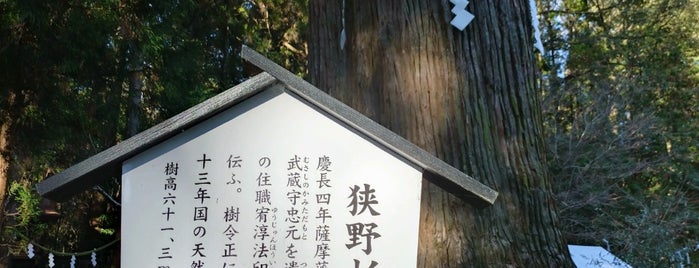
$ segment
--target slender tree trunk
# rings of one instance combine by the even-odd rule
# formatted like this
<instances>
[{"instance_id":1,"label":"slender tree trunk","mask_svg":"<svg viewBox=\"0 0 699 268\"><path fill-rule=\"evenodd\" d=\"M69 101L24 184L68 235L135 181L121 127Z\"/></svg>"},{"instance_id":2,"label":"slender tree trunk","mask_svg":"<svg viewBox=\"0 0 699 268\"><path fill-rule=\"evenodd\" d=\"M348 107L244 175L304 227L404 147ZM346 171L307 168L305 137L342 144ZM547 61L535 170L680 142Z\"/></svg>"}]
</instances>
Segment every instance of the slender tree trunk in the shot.
<instances>
[{"instance_id":1,"label":"slender tree trunk","mask_svg":"<svg viewBox=\"0 0 699 268\"><path fill-rule=\"evenodd\" d=\"M129 87L127 111L128 115L127 122L127 136L130 137L140 133L140 126L142 110L144 79L142 64L134 64L138 66L129 67Z\"/></svg>"},{"instance_id":2,"label":"slender tree trunk","mask_svg":"<svg viewBox=\"0 0 699 268\"><path fill-rule=\"evenodd\" d=\"M5 214L6 204L8 200L8 191L10 176L10 164L9 157L10 129L12 122L12 120L7 111L0 110L0 230L4 230L7 218ZM9 92L6 100L3 104L5 108L10 108L14 105L15 99L15 95L13 92ZM6 247L0 245L0 267L4 266L2 259L7 252L5 251Z\"/></svg>"},{"instance_id":3,"label":"slender tree trunk","mask_svg":"<svg viewBox=\"0 0 699 268\"><path fill-rule=\"evenodd\" d=\"M135 2L129 1L120 1L119 6L121 17L118 30L124 46L122 53L124 53L124 66L126 70L128 79L128 93L126 111L127 116L126 129L126 137L130 137L138 134L140 130L142 110L144 79L144 60L141 45L141 38L138 31L142 26L142 20L136 12L137 8Z\"/></svg>"},{"instance_id":4,"label":"slender tree trunk","mask_svg":"<svg viewBox=\"0 0 699 268\"><path fill-rule=\"evenodd\" d=\"M370 1L310 1L309 78L315 85L440 158L500 192L500 196L494 205L483 208L476 207L426 180L423 185L418 254L418 267L572 267L567 248L557 227L558 219L545 162L537 66L533 54L533 42L528 0L471 1L467 9L476 17L463 33L450 25L452 5L446 0L436 1L404 0ZM340 33L343 28L343 2L346 40L343 50L340 43Z\"/></svg>"},{"instance_id":5,"label":"slender tree trunk","mask_svg":"<svg viewBox=\"0 0 699 268\"><path fill-rule=\"evenodd\" d=\"M9 163L7 156L8 142L9 120L5 117L0 122L0 231L4 225L5 219L4 214L5 204L7 193L8 182L9 176L8 177Z\"/></svg>"},{"instance_id":6,"label":"slender tree trunk","mask_svg":"<svg viewBox=\"0 0 699 268\"><path fill-rule=\"evenodd\" d=\"M8 195L9 171L9 158L8 154L9 146L9 131L11 120L0 110L0 231L4 230L7 220L5 212ZM5 245L0 245L0 268L3 268L8 266L9 259L7 258L8 252L8 247Z\"/></svg>"}]
</instances>

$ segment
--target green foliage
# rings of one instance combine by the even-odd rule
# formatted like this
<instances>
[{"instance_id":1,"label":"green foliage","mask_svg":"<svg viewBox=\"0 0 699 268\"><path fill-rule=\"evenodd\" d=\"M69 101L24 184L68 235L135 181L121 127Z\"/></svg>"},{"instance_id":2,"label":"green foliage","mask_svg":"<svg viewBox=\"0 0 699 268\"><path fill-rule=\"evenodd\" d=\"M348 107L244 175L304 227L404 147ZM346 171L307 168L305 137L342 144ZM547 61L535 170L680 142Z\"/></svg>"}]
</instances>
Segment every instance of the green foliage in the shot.
<instances>
[{"instance_id":1,"label":"green foliage","mask_svg":"<svg viewBox=\"0 0 699 268\"><path fill-rule=\"evenodd\" d=\"M95 191L88 191L58 205L61 217L50 222L42 222L37 205L40 199L32 189L36 182L103 150L127 137L127 116L130 75L137 71L143 78L142 128L150 126L245 80L257 71L245 67L237 52L244 43L262 52L299 74L305 74L306 47L304 33L308 20L305 14L307 0L283 1L278 0L260 1L237 0L227 1L153 1L131 0L60 1L8 0L0 3L0 114L11 118L8 156L11 162L9 175L12 197L5 208L8 216L0 220L3 229L0 262L5 255L19 253L25 245L13 232L25 234L50 247L72 251L97 247L114 239L119 229L119 209ZM120 186L115 180L102 188L118 199Z\"/></svg>"},{"instance_id":2,"label":"green foliage","mask_svg":"<svg viewBox=\"0 0 699 268\"><path fill-rule=\"evenodd\" d=\"M113 226L112 223L113 220L111 216L106 214L102 214L95 219L96 222L103 226L105 225L109 226ZM113 236L116 232L117 231L113 228L99 228L97 231L102 235Z\"/></svg>"},{"instance_id":3,"label":"green foliage","mask_svg":"<svg viewBox=\"0 0 699 268\"><path fill-rule=\"evenodd\" d=\"M29 227L36 228L36 226L40 212L39 207L39 202L40 200L37 195L31 193L31 191L27 186L15 181L10 184L9 191L9 196L18 203L16 210L17 215L16 219L16 223L13 227L18 230L22 231L26 231Z\"/></svg>"},{"instance_id":4,"label":"green foliage","mask_svg":"<svg viewBox=\"0 0 699 268\"><path fill-rule=\"evenodd\" d=\"M8 246L6 250L8 254L18 255L24 250L22 246L29 242L26 238L26 234L40 234L48 230L47 225L39 220L41 212L39 208L40 201L40 197L34 193L28 185L26 181L12 181L8 188L8 195L10 203L14 205L13 212L13 220L11 225L0 230L0 236L5 241L13 241L17 244Z\"/></svg>"},{"instance_id":5,"label":"green foliage","mask_svg":"<svg viewBox=\"0 0 699 268\"><path fill-rule=\"evenodd\" d=\"M635 265L644 267L677 264L676 252L684 248L694 248L698 243L699 194L697 185L699 165L696 149L699 144L698 98L699 94L699 71L694 59L699 51L697 8L699 1L613 1L599 2L562 0L545 3L542 13L547 15L544 23L548 53L544 59L550 71L545 74L544 109L546 113L546 128L550 143L549 164L556 179L554 185L562 211L563 230L571 244L602 244L604 238L611 243L613 251Z\"/></svg>"}]
</instances>

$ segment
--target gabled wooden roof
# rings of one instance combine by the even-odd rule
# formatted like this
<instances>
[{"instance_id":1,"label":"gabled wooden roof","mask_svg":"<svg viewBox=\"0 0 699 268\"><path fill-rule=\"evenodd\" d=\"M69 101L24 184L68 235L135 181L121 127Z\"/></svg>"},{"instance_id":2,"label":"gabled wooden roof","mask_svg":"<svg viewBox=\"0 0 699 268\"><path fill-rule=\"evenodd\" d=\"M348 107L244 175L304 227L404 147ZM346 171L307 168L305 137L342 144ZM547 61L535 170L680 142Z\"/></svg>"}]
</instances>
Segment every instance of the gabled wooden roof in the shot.
<instances>
[{"instance_id":1,"label":"gabled wooden roof","mask_svg":"<svg viewBox=\"0 0 699 268\"><path fill-rule=\"evenodd\" d=\"M439 159L337 100L251 49L243 46L241 56L264 71L264 72L161 123L91 157L37 184L37 190L43 196L58 201L64 200L80 192L90 188L120 173L122 162L177 134L190 127L242 101L255 94L278 84L283 85L285 89L301 98L379 144L423 169L424 177L457 195L481 203L492 204L498 196L497 192Z\"/></svg>"}]
</instances>

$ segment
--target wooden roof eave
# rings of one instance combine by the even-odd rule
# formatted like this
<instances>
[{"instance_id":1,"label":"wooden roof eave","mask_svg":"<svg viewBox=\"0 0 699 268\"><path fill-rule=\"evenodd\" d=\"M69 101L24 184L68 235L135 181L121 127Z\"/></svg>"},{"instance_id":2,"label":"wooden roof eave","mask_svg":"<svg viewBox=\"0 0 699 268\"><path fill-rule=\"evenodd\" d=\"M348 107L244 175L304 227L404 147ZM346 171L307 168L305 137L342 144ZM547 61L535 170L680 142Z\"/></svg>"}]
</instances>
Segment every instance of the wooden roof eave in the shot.
<instances>
[{"instance_id":1,"label":"wooden roof eave","mask_svg":"<svg viewBox=\"0 0 699 268\"><path fill-rule=\"evenodd\" d=\"M172 117L81 162L59 173L49 177L35 186L40 195L56 201L63 201L80 192L90 188L120 174L122 162L206 119L238 103L277 82L274 77L266 73L261 73L219 94Z\"/></svg>"},{"instance_id":2,"label":"wooden roof eave","mask_svg":"<svg viewBox=\"0 0 699 268\"><path fill-rule=\"evenodd\" d=\"M417 146L334 98L250 48L243 46L241 53L241 57L273 76L286 85L288 89L307 101L375 141L422 168L424 172L429 173L425 177L458 196L465 197L492 205L497 198L498 192L486 186Z\"/></svg>"},{"instance_id":3,"label":"wooden roof eave","mask_svg":"<svg viewBox=\"0 0 699 268\"><path fill-rule=\"evenodd\" d=\"M424 177L460 197L471 199L477 203L492 204L496 200L498 193L455 168L438 159L432 155L327 94L246 46L241 49L241 56L264 71L264 72L159 124L97 154L37 184L36 188L41 195L57 201L61 201L102 182L113 176L118 176L122 162L214 115L279 82L289 91L402 157L423 169Z\"/></svg>"}]
</instances>

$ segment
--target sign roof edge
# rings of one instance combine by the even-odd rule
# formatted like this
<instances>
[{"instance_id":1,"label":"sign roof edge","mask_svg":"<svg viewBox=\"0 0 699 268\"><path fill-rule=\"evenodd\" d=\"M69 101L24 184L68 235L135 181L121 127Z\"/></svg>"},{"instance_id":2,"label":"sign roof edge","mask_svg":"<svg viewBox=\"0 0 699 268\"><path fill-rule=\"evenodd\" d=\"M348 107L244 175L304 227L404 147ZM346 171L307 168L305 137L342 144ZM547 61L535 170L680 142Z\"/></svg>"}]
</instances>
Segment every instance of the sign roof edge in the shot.
<instances>
[{"instance_id":1,"label":"sign roof edge","mask_svg":"<svg viewBox=\"0 0 699 268\"><path fill-rule=\"evenodd\" d=\"M47 178L36 185L36 189L40 195L56 201L63 201L76 194L107 180L120 169L123 161L143 151L218 113L279 82L268 73L261 73L225 91L162 122L84 160L58 173Z\"/></svg>"},{"instance_id":2,"label":"sign roof edge","mask_svg":"<svg viewBox=\"0 0 699 268\"><path fill-rule=\"evenodd\" d=\"M498 196L497 192L382 126L307 82L248 47L242 46L241 57L264 71L264 72L245 81L148 129L72 166L65 170L48 178L37 184L36 188L40 195L58 201L64 200L75 194L107 180L120 169L123 161L137 154L226 109L271 86L280 82L291 92L305 100L421 168L426 175L425 177L449 191L461 197L474 197L478 203L493 204Z\"/></svg>"},{"instance_id":3,"label":"sign roof edge","mask_svg":"<svg viewBox=\"0 0 699 268\"><path fill-rule=\"evenodd\" d=\"M497 198L498 192L484 185L478 181L443 161L358 112L340 101L335 99L311 84L295 75L247 46L243 46L241 50L241 57L274 77L287 86L287 89L348 125L422 168L424 172L428 172L439 177L427 176L444 188L457 186L461 190L447 189L458 195L472 195L489 204L493 204Z\"/></svg>"}]
</instances>

